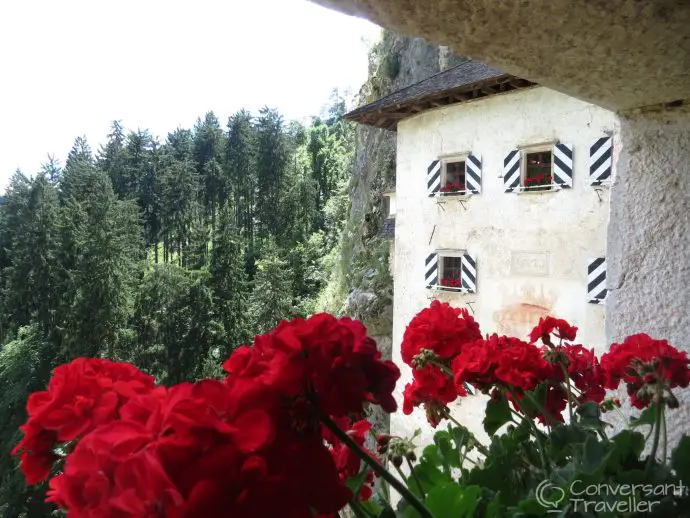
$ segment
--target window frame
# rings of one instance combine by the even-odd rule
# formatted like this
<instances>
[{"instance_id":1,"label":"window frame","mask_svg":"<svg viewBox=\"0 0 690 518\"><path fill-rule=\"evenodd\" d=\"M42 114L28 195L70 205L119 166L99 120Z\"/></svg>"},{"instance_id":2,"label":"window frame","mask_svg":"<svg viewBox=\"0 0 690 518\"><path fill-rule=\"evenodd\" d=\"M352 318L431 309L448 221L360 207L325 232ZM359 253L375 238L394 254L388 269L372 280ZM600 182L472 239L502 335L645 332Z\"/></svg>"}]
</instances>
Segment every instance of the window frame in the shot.
<instances>
[{"instance_id":1,"label":"window frame","mask_svg":"<svg viewBox=\"0 0 690 518\"><path fill-rule=\"evenodd\" d=\"M450 163L462 162L464 169L464 189L459 191L451 192L441 192L439 189L438 197L447 197L468 196L473 193L467 188L467 161L470 154L469 152L467 153L461 153L440 157L441 165L440 188L446 185L447 171L447 165Z\"/></svg>"},{"instance_id":2,"label":"window frame","mask_svg":"<svg viewBox=\"0 0 690 518\"><path fill-rule=\"evenodd\" d=\"M469 293L466 289L462 287L462 264L463 256L468 253L466 250L452 249L438 249L434 252L438 255L438 269L437 273L438 277L438 284L433 288L440 291L447 291L461 293ZM444 261L446 257L458 258L461 260L460 269L460 278L461 286L454 287L452 286L444 286L441 282L443 278L444 268Z\"/></svg>"},{"instance_id":3,"label":"window frame","mask_svg":"<svg viewBox=\"0 0 690 518\"><path fill-rule=\"evenodd\" d=\"M554 149L555 143L551 143L545 144L541 144L530 146L519 147L520 157L520 183L518 193L531 193L535 194L552 192L560 190L560 186L554 182ZM527 175L527 156L531 154L540 153L548 153L551 155L550 173L552 183L533 187L524 185Z\"/></svg>"}]
</instances>

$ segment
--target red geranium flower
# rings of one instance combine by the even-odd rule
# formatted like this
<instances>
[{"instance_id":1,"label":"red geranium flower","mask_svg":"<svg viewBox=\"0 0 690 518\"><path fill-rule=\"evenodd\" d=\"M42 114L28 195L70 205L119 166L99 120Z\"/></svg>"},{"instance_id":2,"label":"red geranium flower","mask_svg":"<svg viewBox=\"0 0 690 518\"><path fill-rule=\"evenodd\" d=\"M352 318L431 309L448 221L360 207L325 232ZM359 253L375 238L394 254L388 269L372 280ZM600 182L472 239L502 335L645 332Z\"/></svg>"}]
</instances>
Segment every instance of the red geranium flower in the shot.
<instances>
[{"instance_id":1,"label":"red geranium flower","mask_svg":"<svg viewBox=\"0 0 690 518\"><path fill-rule=\"evenodd\" d=\"M22 468L28 483L38 483L50 474L49 459L54 459L53 450L57 443L71 441L86 434L98 426L111 422L116 419L120 408L133 396L151 391L154 386L154 378L143 373L130 364L114 362L103 359L79 358L56 368L48 386L48 390L31 394L27 403L28 421L21 428L25 435L11 454L21 453Z\"/></svg>"},{"instance_id":2,"label":"red geranium flower","mask_svg":"<svg viewBox=\"0 0 690 518\"><path fill-rule=\"evenodd\" d=\"M645 334L637 334L627 337L622 344L613 344L608 352L602 356L601 363L606 388L617 389L622 379L627 385L627 390L633 405L638 408L644 408L652 402L655 393L677 387L686 388L690 382L690 370L687 366L690 362L685 352L678 351L665 340L656 340Z\"/></svg>"},{"instance_id":3,"label":"red geranium flower","mask_svg":"<svg viewBox=\"0 0 690 518\"><path fill-rule=\"evenodd\" d=\"M456 388L460 394L464 389L464 384L468 383L487 391L495 385L506 386L521 390L532 390L549 375L549 366L543 358L540 350L532 344L525 343L516 338L501 336L495 334L485 340L478 340L464 347L461 353L453 360L452 367Z\"/></svg>"},{"instance_id":4,"label":"red geranium flower","mask_svg":"<svg viewBox=\"0 0 690 518\"><path fill-rule=\"evenodd\" d=\"M424 349L433 350L441 359L450 359L460 353L464 344L481 338L481 333L478 325L466 309L453 308L448 303L444 303L434 300L429 307L422 310L414 317L406 328L401 346L402 358L406 364L412 365L413 359Z\"/></svg>"},{"instance_id":5,"label":"red geranium flower","mask_svg":"<svg viewBox=\"0 0 690 518\"><path fill-rule=\"evenodd\" d=\"M558 338L562 340L574 341L576 337L577 327L570 326L568 322L562 319L556 319L549 316L545 318L540 318L539 324L533 329L530 335L530 342L534 343L541 339L544 344L550 344L550 336L552 333ZM558 331L554 334L554 330Z\"/></svg>"}]
</instances>

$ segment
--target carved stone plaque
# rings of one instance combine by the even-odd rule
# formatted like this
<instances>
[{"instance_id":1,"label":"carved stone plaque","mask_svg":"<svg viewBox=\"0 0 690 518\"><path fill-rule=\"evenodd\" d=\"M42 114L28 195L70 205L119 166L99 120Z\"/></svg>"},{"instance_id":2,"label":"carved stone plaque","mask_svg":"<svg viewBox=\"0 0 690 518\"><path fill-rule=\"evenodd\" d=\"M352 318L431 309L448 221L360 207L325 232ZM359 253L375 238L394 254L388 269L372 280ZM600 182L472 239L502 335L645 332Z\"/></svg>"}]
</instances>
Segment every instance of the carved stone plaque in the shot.
<instances>
[{"instance_id":1,"label":"carved stone plaque","mask_svg":"<svg viewBox=\"0 0 690 518\"><path fill-rule=\"evenodd\" d=\"M511 257L511 274L522 276L548 276L550 272L550 257L549 252L514 251L513 251Z\"/></svg>"}]
</instances>

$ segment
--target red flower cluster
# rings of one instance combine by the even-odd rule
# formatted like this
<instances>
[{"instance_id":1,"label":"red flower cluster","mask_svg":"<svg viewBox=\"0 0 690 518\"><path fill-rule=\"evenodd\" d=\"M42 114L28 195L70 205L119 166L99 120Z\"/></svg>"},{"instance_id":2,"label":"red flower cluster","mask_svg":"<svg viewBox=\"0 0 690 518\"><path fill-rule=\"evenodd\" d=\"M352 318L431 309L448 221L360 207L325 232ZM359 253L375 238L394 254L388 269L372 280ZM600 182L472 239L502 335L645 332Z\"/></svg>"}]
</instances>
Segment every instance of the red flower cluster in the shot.
<instances>
[{"instance_id":1,"label":"red flower cluster","mask_svg":"<svg viewBox=\"0 0 690 518\"><path fill-rule=\"evenodd\" d=\"M551 184L551 175L545 173L541 173L535 176L526 177L524 182L526 186L547 185Z\"/></svg>"},{"instance_id":2,"label":"red flower cluster","mask_svg":"<svg viewBox=\"0 0 690 518\"><path fill-rule=\"evenodd\" d=\"M296 318L289 322L283 320L273 332L255 337L254 347L240 347L223 366L230 375L229 380L232 384L243 379L273 387L285 398L307 400L328 415L339 417L351 414L363 414L365 402L378 404L388 412L394 412L397 406L392 394L400 372L396 365L389 361L383 361L374 341L366 335L366 329L360 322L347 318L338 319L328 314L319 314L307 319Z\"/></svg>"},{"instance_id":3,"label":"red flower cluster","mask_svg":"<svg viewBox=\"0 0 690 518\"><path fill-rule=\"evenodd\" d=\"M533 329L530 335L530 342L534 343L540 340L546 345L551 345L551 334L553 334L562 341L562 340L575 341L578 327L571 326L568 322L562 319L557 319L549 316L545 318L540 318L539 324Z\"/></svg>"},{"instance_id":4,"label":"red flower cluster","mask_svg":"<svg viewBox=\"0 0 690 518\"><path fill-rule=\"evenodd\" d=\"M23 429L26 435L14 453L22 451L22 468L30 484L46 479L57 456L54 448L60 443L67 453L63 473L51 479L49 499L77 518L160 516L186 518L217 516L272 518L276 516L311 518L314 511L328 517L339 511L353 495L343 482L359 470L359 461L323 431L319 419L327 415L349 425L348 415L362 415L366 404L379 403L390 413L397 407L392 395L399 371L393 363L381 361L379 353L360 322L320 315L281 323L273 332L256 337L254 347L241 347L223 365L230 374L224 382L207 380L170 387L155 387L152 379L127 364L81 358L57 369L47 392L32 394L28 406L30 417ZM351 437L361 445L369 425L364 420L352 425Z\"/></svg>"},{"instance_id":5,"label":"red flower cluster","mask_svg":"<svg viewBox=\"0 0 690 518\"><path fill-rule=\"evenodd\" d=\"M687 387L690 383L690 359L665 341L655 340L644 334L631 336L621 344L614 344L599 362L593 351L577 344L565 343L575 340L578 329L564 320L551 317L542 318L530 334L531 344L515 338L495 335L482 339L477 325L470 316L435 300L430 307L423 310L415 316L406 330L401 348L403 360L413 367L413 381L405 387L403 411L408 414L418 405L426 407L428 421L434 426L448 414L447 405L459 395L465 397L467 384L499 397L505 392L516 408L533 408L534 404L520 405L525 394L545 384L546 396L544 412L529 411L542 422L562 421L570 390L573 404L592 402L603 404L607 389L616 389L621 381L625 382L633 405L639 408L647 407L655 398L673 408L679 404L670 389L677 387ZM553 336L558 339L557 345L552 342ZM545 345L536 346L539 340Z\"/></svg>"},{"instance_id":6,"label":"red flower cluster","mask_svg":"<svg viewBox=\"0 0 690 518\"><path fill-rule=\"evenodd\" d=\"M480 327L466 309L453 308L448 303L444 303L434 300L429 307L422 310L411 320L405 331L401 346L402 359L408 365L412 366L414 358L420 354L422 350L431 350L442 360L449 360L459 354L465 344L481 338Z\"/></svg>"},{"instance_id":7,"label":"red flower cluster","mask_svg":"<svg viewBox=\"0 0 690 518\"><path fill-rule=\"evenodd\" d=\"M56 367L47 390L31 394L27 403L28 421L21 428L25 435L12 453L21 453L21 468L29 485L41 482L49 476L51 467L57 458L53 450L58 443L66 443L85 435L97 427L111 422L118 417L120 408L133 396L149 392L154 388L154 378L144 374L130 364L98 359L77 358L73 362Z\"/></svg>"},{"instance_id":8,"label":"red flower cluster","mask_svg":"<svg viewBox=\"0 0 690 518\"><path fill-rule=\"evenodd\" d=\"M676 387L686 388L690 382L690 370L687 366L690 362L686 353L677 350L664 340L656 340L645 334L637 334L627 337L622 344L613 344L608 352L602 356L601 363L604 374L604 381L607 389L617 389L621 381L626 382L626 387L632 403L636 408L645 408L654 400L655 396L663 397L664 393L669 392L670 401L675 400L669 390Z\"/></svg>"},{"instance_id":9,"label":"red flower cluster","mask_svg":"<svg viewBox=\"0 0 690 518\"><path fill-rule=\"evenodd\" d=\"M441 286L451 287L455 287L460 288L461 286L461 280L457 278L442 278L440 282Z\"/></svg>"},{"instance_id":10,"label":"red flower cluster","mask_svg":"<svg viewBox=\"0 0 690 518\"><path fill-rule=\"evenodd\" d=\"M537 347L515 338L500 336L494 334L485 340L480 339L466 345L458 356L453 360L452 367L456 388L460 394L465 394L464 384L469 383L484 391L488 390L495 386L506 386L523 391L533 390L542 381L548 377L552 370L551 366L543 357L541 350Z\"/></svg>"},{"instance_id":11,"label":"red flower cluster","mask_svg":"<svg viewBox=\"0 0 690 518\"><path fill-rule=\"evenodd\" d=\"M451 307L448 303L433 301L430 307L423 310L415 316L405 330L401 347L403 361L413 367L413 382L407 385L404 392L403 412L410 415L414 407L421 405L425 407L429 422L434 426L438 424L444 413L445 405L456 399L458 393L453 385L452 378L449 374L452 361L463 349L466 345L482 337L479 326L466 310ZM464 387L459 394L465 395Z\"/></svg>"},{"instance_id":12,"label":"red flower cluster","mask_svg":"<svg viewBox=\"0 0 690 518\"><path fill-rule=\"evenodd\" d=\"M456 182L446 182L445 186L441 187L440 191L446 193L460 192L465 190L465 185L464 183Z\"/></svg>"}]
</instances>

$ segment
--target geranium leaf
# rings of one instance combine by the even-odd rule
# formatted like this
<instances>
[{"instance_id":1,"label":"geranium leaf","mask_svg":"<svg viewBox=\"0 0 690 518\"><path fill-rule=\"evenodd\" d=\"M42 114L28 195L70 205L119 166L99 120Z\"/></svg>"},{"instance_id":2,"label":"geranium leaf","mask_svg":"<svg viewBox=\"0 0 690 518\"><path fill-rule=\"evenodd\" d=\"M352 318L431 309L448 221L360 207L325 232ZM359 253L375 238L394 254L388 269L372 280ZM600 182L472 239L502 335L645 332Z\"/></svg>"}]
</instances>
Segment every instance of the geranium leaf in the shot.
<instances>
[{"instance_id":1,"label":"geranium leaf","mask_svg":"<svg viewBox=\"0 0 690 518\"><path fill-rule=\"evenodd\" d=\"M636 418L631 418L630 423L631 427L635 427L645 425L650 425L654 424L656 417L656 404L652 403L650 406L643 410L640 416Z\"/></svg>"},{"instance_id":2,"label":"geranium leaf","mask_svg":"<svg viewBox=\"0 0 690 518\"><path fill-rule=\"evenodd\" d=\"M584 446L581 469L585 473L590 474L595 472L603 465L606 460L607 447L604 443L600 442L594 437L591 436L586 439Z\"/></svg>"},{"instance_id":3,"label":"geranium leaf","mask_svg":"<svg viewBox=\"0 0 690 518\"><path fill-rule=\"evenodd\" d=\"M483 424L486 433L490 436L494 435L503 425L510 421L511 417L511 411L506 397L502 395L499 399L492 398L487 402Z\"/></svg>"},{"instance_id":4,"label":"geranium leaf","mask_svg":"<svg viewBox=\"0 0 690 518\"><path fill-rule=\"evenodd\" d=\"M481 489L477 486L469 486L463 487L455 483L452 483L436 487L429 492L425 503L435 518L460 518L468 516L472 516L476 508Z\"/></svg>"}]
</instances>

